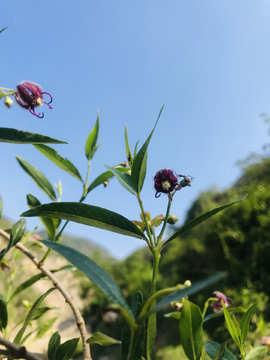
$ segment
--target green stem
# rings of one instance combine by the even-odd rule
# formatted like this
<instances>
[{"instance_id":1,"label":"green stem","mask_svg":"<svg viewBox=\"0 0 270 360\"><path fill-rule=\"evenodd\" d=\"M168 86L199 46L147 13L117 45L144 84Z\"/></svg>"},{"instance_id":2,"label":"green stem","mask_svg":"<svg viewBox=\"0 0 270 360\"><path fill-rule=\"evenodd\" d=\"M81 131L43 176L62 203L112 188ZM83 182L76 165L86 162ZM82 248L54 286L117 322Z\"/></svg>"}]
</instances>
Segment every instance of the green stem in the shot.
<instances>
[{"instance_id":1,"label":"green stem","mask_svg":"<svg viewBox=\"0 0 270 360\"><path fill-rule=\"evenodd\" d=\"M168 203L167 207L166 214L163 224L162 228L159 235L158 234L157 242L158 240L158 245L159 245L163 236L167 223L170 212L170 210L172 201L168 196Z\"/></svg>"},{"instance_id":2,"label":"green stem","mask_svg":"<svg viewBox=\"0 0 270 360\"><path fill-rule=\"evenodd\" d=\"M155 246L153 240L151 232L148 221L147 220L145 212L143 205L143 203L139 195L138 194L138 199L139 205L141 209L142 214L146 228L146 229L150 243L152 249Z\"/></svg>"},{"instance_id":3,"label":"green stem","mask_svg":"<svg viewBox=\"0 0 270 360\"><path fill-rule=\"evenodd\" d=\"M184 287L180 284L174 287L168 288L167 288L160 290L156 292L151 296L149 298L144 305L140 314L139 319L138 317L138 322L142 321L144 319L147 312L153 302L157 302L155 301L158 297L166 295L178 290L182 289Z\"/></svg>"},{"instance_id":4,"label":"green stem","mask_svg":"<svg viewBox=\"0 0 270 360\"><path fill-rule=\"evenodd\" d=\"M205 302L204 307L202 314L202 318L204 319L207 309L209 305L209 302L214 301L216 302L217 298L210 298Z\"/></svg>"}]
</instances>

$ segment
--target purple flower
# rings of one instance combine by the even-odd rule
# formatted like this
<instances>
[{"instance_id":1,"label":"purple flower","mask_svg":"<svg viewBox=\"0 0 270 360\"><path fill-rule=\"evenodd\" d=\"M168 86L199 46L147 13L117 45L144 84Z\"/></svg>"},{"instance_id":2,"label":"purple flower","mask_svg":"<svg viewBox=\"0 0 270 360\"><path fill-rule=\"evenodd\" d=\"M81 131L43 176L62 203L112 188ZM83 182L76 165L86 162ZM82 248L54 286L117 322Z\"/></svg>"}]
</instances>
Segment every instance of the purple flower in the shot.
<instances>
[{"instance_id":1,"label":"purple flower","mask_svg":"<svg viewBox=\"0 0 270 360\"><path fill-rule=\"evenodd\" d=\"M174 190L180 190L181 188L180 184L178 183L178 179L174 174L172 170L164 169L158 171L155 175L154 180L154 185L156 192L155 196L156 198L160 196L162 192L163 193L167 193L170 199L172 200L171 192Z\"/></svg>"},{"instance_id":2,"label":"purple flower","mask_svg":"<svg viewBox=\"0 0 270 360\"><path fill-rule=\"evenodd\" d=\"M215 312L219 312L223 311L222 301L222 299L225 306L226 307L231 306L231 303L232 299L227 297L222 293L218 291L215 291L214 293L219 300L221 301L217 300L217 302L212 303L211 306L213 307L213 311Z\"/></svg>"},{"instance_id":3,"label":"purple flower","mask_svg":"<svg viewBox=\"0 0 270 360\"><path fill-rule=\"evenodd\" d=\"M270 337L262 337L262 344L261 345L270 347Z\"/></svg>"},{"instance_id":4,"label":"purple flower","mask_svg":"<svg viewBox=\"0 0 270 360\"><path fill-rule=\"evenodd\" d=\"M42 92L42 90L40 86L36 84L28 82L21 82L17 87L17 92L15 96L16 101L22 108L27 109L31 112L30 113L38 117L39 118L43 118L45 114L40 115L35 113L35 107L39 107L44 103L50 108L48 109L52 109L51 105L49 105L53 100L51 95L50 94L46 92ZM48 103L44 101L43 100L43 94L46 94L50 97L50 101Z\"/></svg>"}]
</instances>

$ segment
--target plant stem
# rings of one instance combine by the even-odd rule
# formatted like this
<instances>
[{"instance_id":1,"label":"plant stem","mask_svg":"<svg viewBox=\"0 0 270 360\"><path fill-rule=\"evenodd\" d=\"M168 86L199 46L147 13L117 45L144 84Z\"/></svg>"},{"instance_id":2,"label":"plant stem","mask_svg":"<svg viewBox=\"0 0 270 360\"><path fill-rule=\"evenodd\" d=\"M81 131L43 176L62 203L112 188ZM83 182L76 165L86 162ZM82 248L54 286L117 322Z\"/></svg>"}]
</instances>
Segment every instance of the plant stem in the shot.
<instances>
[{"instance_id":1,"label":"plant stem","mask_svg":"<svg viewBox=\"0 0 270 360\"><path fill-rule=\"evenodd\" d=\"M166 214L163 224L160 234L159 234L157 239L158 243L158 245L159 245L163 236L167 223L170 211L172 201L168 196L168 203L167 207Z\"/></svg>"},{"instance_id":2,"label":"plant stem","mask_svg":"<svg viewBox=\"0 0 270 360\"><path fill-rule=\"evenodd\" d=\"M141 209L142 214L146 228L146 229L150 243L151 247L150 248L154 247L155 246L153 240L151 232L148 221L147 220L145 212L143 205L143 203L139 195L138 194L138 199L139 205Z\"/></svg>"}]
</instances>

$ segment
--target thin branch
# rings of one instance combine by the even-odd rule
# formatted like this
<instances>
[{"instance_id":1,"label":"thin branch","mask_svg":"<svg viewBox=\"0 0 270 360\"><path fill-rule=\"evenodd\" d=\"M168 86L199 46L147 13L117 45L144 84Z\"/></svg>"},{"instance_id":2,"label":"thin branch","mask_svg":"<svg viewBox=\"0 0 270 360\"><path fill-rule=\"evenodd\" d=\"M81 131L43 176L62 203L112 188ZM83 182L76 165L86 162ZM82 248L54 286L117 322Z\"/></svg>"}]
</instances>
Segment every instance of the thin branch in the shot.
<instances>
[{"instance_id":1,"label":"thin branch","mask_svg":"<svg viewBox=\"0 0 270 360\"><path fill-rule=\"evenodd\" d=\"M46 354L42 354L34 353L27 351L25 347L24 346L20 346L9 341L4 338L0 337L0 344L6 347L7 350L0 349L0 354L10 356L16 359L22 359L35 360L44 360L48 359Z\"/></svg>"},{"instance_id":2,"label":"thin branch","mask_svg":"<svg viewBox=\"0 0 270 360\"><path fill-rule=\"evenodd\" d=\"M41 271L51 280L53 284L62 294L71 308L73 312L74 316L76 320L77 326L81 335L83 347L83 354L84 360L92 360L90 352L90 345L86 343L87 337L87 333L84 320L80 313L80 312L72 298L68 293L65 288L57 278L42 264L41 265L39 261L20 241L14 246L22 251L25 255L31 259L31 260L37 267ZM8 240L10 239L10 235L1 229L0 230L0 236L2 236Z\"/></svg>"}]
</instances>

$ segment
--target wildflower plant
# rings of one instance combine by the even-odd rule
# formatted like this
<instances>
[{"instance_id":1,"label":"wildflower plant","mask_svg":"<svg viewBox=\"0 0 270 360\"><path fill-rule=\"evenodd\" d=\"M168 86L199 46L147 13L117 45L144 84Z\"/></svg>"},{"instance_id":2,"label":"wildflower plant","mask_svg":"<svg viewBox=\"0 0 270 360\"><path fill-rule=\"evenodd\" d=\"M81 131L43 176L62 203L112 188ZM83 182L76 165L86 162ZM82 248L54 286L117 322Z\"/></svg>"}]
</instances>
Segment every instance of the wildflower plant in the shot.
<instances>
[{"instance_id":1,"label":"wildflower plant","mask_svg":"<svg viewBox=\"0 0 270 360\"><path fill-rule=\"evenodd\" d=\"M221 211L239 202L242 198L216 208L186 223L168 237L164 236L167 225L175 224L178 219L171 211L172 204L176 202L184 188L191 185L191 177L179 175L168 169L161 169L153 177L153 195L157 198L163 193L167 198L167 207L163 213L154 214L153 218L146 210L141 194L146 177L148 147L162 112L162 107L154 126L140 150L137 143L132 153L126 127L124 133L127 162L112 166L106 165L106 170L89 184L91 161L99 147L98 142L100 122L99 115L86 141L85 150L87 169L86 179L83 179L75 165L60 155L53 148L44 144L63 143L65 142L41 135L14 129L0 128L0 142L31 144L58 167L77 179L82 186L82 192L78 202L61 202L62 185L58 184L57 193L45 175L22 158L17 156L18 163L46 195L50 198L51 202L43 204L32 194L27 194L27 204L31 209L23 212L22 217L8 232L0 229L0 233L7 241L7 245L0 253L1 268L7 268L15 264L18 256L13 252L9 260L8 256L13 247L28 256L45 277L52 281L52 287L29 306L27 317L18 323L20 328L15 337L10 341L8 327L8 311L10 302L22 291L35 283L42 276L34 276L17 288L13 288L13 279L16 273L11 272L7 293L0 296L0 331L4 334L0 338L0 344L6 348L0 350L0 354L15 358L40 359L39 354L29 353L24 346L28 337L26 333L30 322L43 314L40 306L42 302L51 292L58 290L66 300L73 312L80 334L83 351L83 359L91 360L91 344L109 345L116 344L121 347L121 360L151 360L157 329L157 312L172 307L178 311L165 314L178 320L182 346L189 360L197 360L203 358L203 323L217 316L224 316L228 330L239 348L242 358L245 358L244 344L248 330L250 320L256 305L248 310L230 307L232 300L218 291L206 301L203 311L187 299L191 295L222 279L226 274L220 273L192 284L189 280L183 284L176 284L172 288L157 289L157 280L162 249L188 231ZM114 279L92 259L72 248L62 245L59 241L69 221L71 221L140 239L146 243L152 256L153 262L151 287L147 298L143 299L142 293L138 290L129 305ZM97 332L88 338L84 321L75 303L67 291L58 280L55 274L46 267L46 260L52 250L63 256L73 265L60 270L69 270L74 267L80 270L107 296L113 307L119 311L125 320L125 324L121 339L115 339ZM97 187L108 182L112 177L116 178L122 187L133 195L137 202L141 221L128 219L122 215L107 209L83 203L88 194ZM52 95L43 92L39 86L30 82L23 82L17 86L17 90L1 88L1 97L14 96L17 103L38 118L45 116L36 113L34 109L44 103L51 107ZM78 345L79 338L72 339L62 344L59 333L55 332L50 338L47 354L43 354L42 358L62 360L70 358ZM226 348L226 344L205 343L205 348L211 359L236 359L234 355ZM45 245L48 249L40 259L33 255L26 246L32 241ZM25 234L27 217L36 217L40 219L40 223L34 230ZM41 223L47 231L47 239L41 240L34 236L37 228ZM235 319L231 319L230 313L237 312L245 312L239 325ZM44 94L49 96L49 102L45 103L43 99ZM215 310L206 316L208 308ZM0 216L2 211L2 203L0 203ZM161 230L156 230L161 224ZM60 220L65 220L63 225Z\"/></svg>"}]
</instances>

